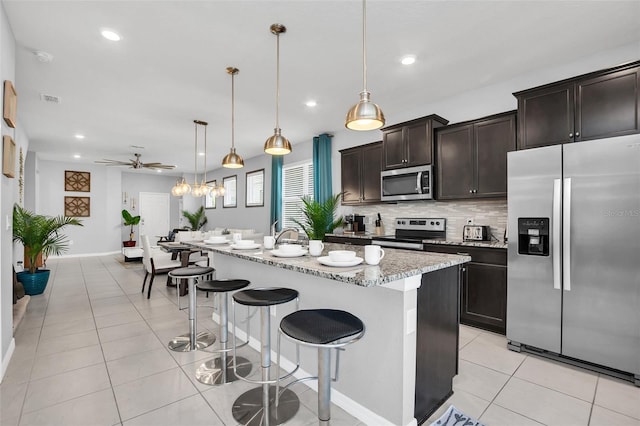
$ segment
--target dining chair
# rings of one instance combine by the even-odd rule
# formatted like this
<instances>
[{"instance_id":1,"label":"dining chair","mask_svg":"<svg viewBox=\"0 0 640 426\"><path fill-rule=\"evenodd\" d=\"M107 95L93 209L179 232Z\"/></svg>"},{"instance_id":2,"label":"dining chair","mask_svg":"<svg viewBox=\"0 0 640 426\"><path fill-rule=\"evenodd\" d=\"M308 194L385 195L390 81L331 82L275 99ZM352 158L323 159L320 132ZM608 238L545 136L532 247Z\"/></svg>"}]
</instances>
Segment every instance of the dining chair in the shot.
<instances>
[{"instance_id":1,"label":"dining chair","mask_svg":"<svg viewBox=\"0 0 640 426\"><path fill-rule=\"evenodd\" d=\"M142 293L144 293L146 282L149 275L151 275L149 282L148 293L147 298L149 299L154 278L156 274L167 273L172 270L182 267L182 262L178 259L172 259L171 253L165 252L159 248L151 247L148 236L146 234L141 236L143 247L143 264L145 268L145 275L142 288Z\"/></svg>"}]
</instances>

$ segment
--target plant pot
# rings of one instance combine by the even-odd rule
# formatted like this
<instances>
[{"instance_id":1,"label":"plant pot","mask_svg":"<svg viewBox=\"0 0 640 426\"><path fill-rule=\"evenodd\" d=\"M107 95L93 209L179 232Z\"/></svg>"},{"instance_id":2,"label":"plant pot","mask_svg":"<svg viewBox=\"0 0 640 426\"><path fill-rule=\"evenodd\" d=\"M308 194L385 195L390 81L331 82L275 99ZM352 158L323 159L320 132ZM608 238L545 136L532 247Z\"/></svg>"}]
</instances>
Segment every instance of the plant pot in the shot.
<instances>
[{"instance_id":1,"label":"plant pot","mask_svg":"<svg viewBox=\"0 0 640 426\"><path fill-rule=\"evenodd\" d=\"M39 269L34 273L29 273L28 270L17 273L17 277L18 281L22 283L25 291L25 295L38 295L43 293L47 285L50 274L50 270L46 269Z\"/></svg>"},{"instance_id":2,"label":"plant pot","mask_svg":"<svg viewBox=\"0 0 640 426\"><path fill-rule=\"evenodd\" d=\"M135 247L136 243L136 241L123 241L123 246L126 247Z\"/></svg>"}]
</instances>

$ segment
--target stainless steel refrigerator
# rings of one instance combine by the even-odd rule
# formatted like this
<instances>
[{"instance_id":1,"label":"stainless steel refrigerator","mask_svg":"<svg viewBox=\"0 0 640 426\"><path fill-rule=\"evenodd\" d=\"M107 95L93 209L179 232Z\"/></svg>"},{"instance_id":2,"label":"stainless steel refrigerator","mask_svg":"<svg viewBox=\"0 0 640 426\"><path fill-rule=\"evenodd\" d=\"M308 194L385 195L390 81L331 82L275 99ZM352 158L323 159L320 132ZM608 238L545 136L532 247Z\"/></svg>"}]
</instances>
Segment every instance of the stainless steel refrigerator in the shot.
<instances>
[{"instance_id":1,"label":"stainless steel refrigerator","mask_svg":"<svg viewBox=\"0 0 640 426\"><path fill-rule=\"evenodd\" d=\"M508 153L508 278L507 337L511 349L520 350L523 345L633 374L636 384L640 386L640 135L626 136L517 151Z\"/></svg>"}]
</instances>

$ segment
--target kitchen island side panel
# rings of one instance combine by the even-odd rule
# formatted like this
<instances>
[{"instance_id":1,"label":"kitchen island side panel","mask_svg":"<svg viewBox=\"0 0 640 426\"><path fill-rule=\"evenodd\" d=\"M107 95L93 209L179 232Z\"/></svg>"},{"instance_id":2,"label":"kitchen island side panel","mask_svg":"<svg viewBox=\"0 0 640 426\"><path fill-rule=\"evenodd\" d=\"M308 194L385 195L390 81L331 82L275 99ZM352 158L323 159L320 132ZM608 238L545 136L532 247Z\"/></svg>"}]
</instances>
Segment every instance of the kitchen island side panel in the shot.
<instances>
[{"instance_id":1,"label":"kitchen island side panel","mask_svg":"<svg viewBox=\"0 0 640 426\"><path fill-rule=\"evenodd\" d=\"M347 347L340 357L340 373L338 382L332 383L332 401L369 424L382 424L379 420L367 416L366 409L394 425L415 425L414 406L416 344L415 320L417 293L416 289L420 284L420 276L406 278L392 283L405 290L382 286L366 287L341 282L252 262L231 256L214 253L214 262L217 272L217 278L239 278L251 280L251 287L288 287L300 291L300 309L328 308L345 310L359 317L366 325L366 333L361 340ZM275 352L277 326L283 317L294 310L294 304L279 305L272 314L272 348ZM315 376L317 369L317 351L307 348L301 348L301 368ZM295 361L295 346L283 340L283 357L290 361ZM253 338L259 339L259 315L251 320L251 333ZM345 406L338 393L356 402L362 407ZM241 308L237 313L239 322L245 313ZM364 407L366 412L357 412Z\"/></svg>"}]
</instances>

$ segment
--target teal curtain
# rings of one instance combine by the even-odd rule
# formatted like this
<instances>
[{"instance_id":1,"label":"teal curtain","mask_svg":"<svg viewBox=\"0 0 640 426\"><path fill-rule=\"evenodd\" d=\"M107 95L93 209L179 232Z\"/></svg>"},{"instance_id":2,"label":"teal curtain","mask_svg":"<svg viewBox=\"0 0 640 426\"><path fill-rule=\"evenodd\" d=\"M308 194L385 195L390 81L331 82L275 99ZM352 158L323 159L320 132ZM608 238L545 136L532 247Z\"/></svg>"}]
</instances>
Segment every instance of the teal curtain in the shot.
<instances>
[{"instance_id":1,"label":"teal curtain","mask_svg":"<svg viewBox=\"0 0 640 426\"><path fill-rule=\"evenodd\" d=\"M333 196L332 187L332 175L331 148L332 136L328 134L322 134L313 138L313 162L314 184L314 197L316 201L323 203Z\"/></svg>"},{"instance_id":2,"label":"teal curtain","mask_svg":"<svg viewBox=\"0 0 640 426\"><path fill-rule=\"evenodd\" d=\"M283 157L274 155L272 159L271 188L271 204L270 221L269 226L270 226L277 221L275 232L281 231L282 227L282 179Z\"/></svg>"}]
</instances>

